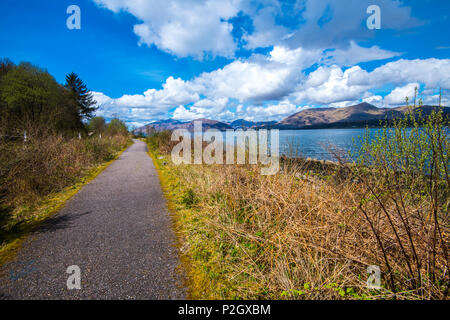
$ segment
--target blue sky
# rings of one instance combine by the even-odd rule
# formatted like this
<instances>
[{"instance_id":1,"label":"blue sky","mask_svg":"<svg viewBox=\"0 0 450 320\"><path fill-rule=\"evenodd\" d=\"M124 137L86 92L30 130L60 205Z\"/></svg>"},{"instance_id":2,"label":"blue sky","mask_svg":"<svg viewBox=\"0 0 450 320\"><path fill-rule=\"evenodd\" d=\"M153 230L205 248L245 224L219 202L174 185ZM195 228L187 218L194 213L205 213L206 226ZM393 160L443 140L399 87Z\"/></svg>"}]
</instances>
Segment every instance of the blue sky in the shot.
<instances>
[{"instance_id":1,"label":"blue sky","mask_svg":"<svg viewBox=\"0 0 450 320\"><path fill-rule=\"evenodd\" d=\"M204 117L227 121L242 118L250 120L278 120L305 108L329 106L341 107L364 101L370 102L379 107L394 107L402 104L406 96L411 96L417 85L425 103L436 103L438 87L443 88L445 103L449 99L450 79L450 0L284 0L146 0L42 0L38 2L21 0L2 0L0 14L1 57L7 57L15 62L28 61L46 69L62 84L66 73L74 71L88 84L100 106L97 114L107 117L118 116L131 125L138 126L159 119L172 118L187 120ZM78 5L81 10L81 30L69 30L66 26L68 5ZM370 15L365 11L369 5L378 5L381 10L381 30L368 30L366 22Z\"/></svg>"}]
</instances>

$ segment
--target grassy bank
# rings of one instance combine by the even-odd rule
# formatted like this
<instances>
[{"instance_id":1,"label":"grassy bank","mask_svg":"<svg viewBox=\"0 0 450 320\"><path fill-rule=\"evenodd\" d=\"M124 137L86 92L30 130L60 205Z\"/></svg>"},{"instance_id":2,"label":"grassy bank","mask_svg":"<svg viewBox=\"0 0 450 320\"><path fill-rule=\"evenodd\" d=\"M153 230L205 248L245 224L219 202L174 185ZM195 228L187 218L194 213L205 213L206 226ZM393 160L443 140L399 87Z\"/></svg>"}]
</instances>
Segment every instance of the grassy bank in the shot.
<instances>
[{"instance_id":1,"label":"grassy bank","mask_svg":"<svg viewBox=\"0 0 450 320\"><path fill-rule=\"evenodd\" d=\"M449 203L448 158L448 134L437 114L410 130L404 130L404 123L399 122L372 141L365 141L358 162L334 167L312 169L301 162L284 162L282 173L272 176L261 176L259 166L239 165L173 165L170 159L171 142L169 133L153 134L148 140L151 154L157 166L173 217L191 298L216 299L447 299L449 283L448 257L449 233L448 208ZM381 288L369 290L367 268L373 264L381 268Z\"/></svg>"},{"instance_id":2,"label":"grassy bank","mask_svg":"<svg viewBox=\"0 0 450 320\"><path fill-rule=\"evenodd\" d=\"M53 135L45 138L31 138L27 143L17 142L0 143L0 237L0 266L13 257L21 242L46 219L57 212L79 189L94 178L114 160L131 142L130 138L126 135L109 136L101 138L97 136L83 139L69 139Z\"/></svg>"}]
</instances>

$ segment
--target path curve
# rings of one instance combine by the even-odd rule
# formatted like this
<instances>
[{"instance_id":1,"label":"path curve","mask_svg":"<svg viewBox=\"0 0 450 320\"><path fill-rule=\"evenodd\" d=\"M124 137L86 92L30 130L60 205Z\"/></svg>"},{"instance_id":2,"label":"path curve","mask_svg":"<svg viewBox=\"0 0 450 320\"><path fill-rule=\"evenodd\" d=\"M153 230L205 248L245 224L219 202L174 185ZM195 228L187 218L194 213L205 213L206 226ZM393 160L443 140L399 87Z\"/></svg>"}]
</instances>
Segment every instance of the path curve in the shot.
<instances>
[{"instance_id":1,"label":"path curve","mask_svg":"<svg viewBox=\"0 0 450 320\"><path fill-rule=\"evenodd\" d=\"M184 299L186 294L179 286L180 282L175 269L179 262L170 218L159 182L158 176L152 161L146 152L147 148L145 143L135 139L133 144L114 162L97 177L78 192L57 215L47 220L41 228L24 242L15 260L4 267L0 279L0 299ZM70 274L66 273L68 266L77 265L81 271L81 289L67 290L67 280Z\"/></svg>"}]
</instances>

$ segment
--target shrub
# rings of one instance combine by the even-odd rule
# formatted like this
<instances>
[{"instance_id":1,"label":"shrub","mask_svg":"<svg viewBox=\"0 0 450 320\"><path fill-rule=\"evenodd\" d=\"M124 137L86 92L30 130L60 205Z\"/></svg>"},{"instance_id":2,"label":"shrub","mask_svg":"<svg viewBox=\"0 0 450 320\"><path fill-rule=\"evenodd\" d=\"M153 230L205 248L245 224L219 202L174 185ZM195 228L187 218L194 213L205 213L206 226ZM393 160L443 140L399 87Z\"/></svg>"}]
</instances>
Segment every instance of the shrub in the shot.
<instances>
[{"instance_id":1,"label":"shrub","mask_svg":"<svg viewBox=\"0 0 450 320\"><path fill-rule=\"evenodd\" d=\"M19 218L11 215L16 208L33 205L51 193L59 192L64 188L75 183L85 174L86 170L103 162L112 159L117 152L125 147L129 141L128 136L120 135L105 138L93 137L82 139L68 139L54 134L44 138L30 137L26 143L20 142L0 142L0 242L2 232L7 233L4 227L13 218ZM21 219L27 219L21 216L15 223L20 223Z\"/></svg>"},{"instance_id":2,"label":"shrub","mask_svg":"<svg viewBox=\"0 0 450 320\"><path fill-rule=\"evenodd\" d=\"M394 292L407 289L425 298L442 298L447 296L449 284L448 262L449 230L448 211L450 202L449 159L449 132L442 110L438 108L426 117L422 116L420 108L411 107L405 118L393 121L392 127L385 126L373 138L366 134L361 140L362 145L356 164L349 167L353 174L361 182L362 194L358 208L370 226L379 254L376 263L383 266L389 289Z\"/></svg>"},{"instance_id":3,"label":"shrub","mask_svg":"<svg viewBox=\"0 0 450 320\"><path fill-rule=\"evenodd\" d=\"M171 131L164 131L158 132L154 131L149 134L147 138L147 141L149 145L152 150L157 150L163 153L167 153L167 154L171 152L171 148L174 144L171 140L171 135L172 135Z\"/></svg>"},{"instance_id":4,"label":"shrub","mask_svg":"<svg viewBox=\"0 0 450 320\"><path fill-rule=\"evenodd\" d=\"M449 230L448 217L449 196L448 173L448 128L438 109L427 117L421 117L419 107L405 119L399 119L381 129L375 139L366 134L363 138L361 151L356 162L324 167L307 165L299 161L285 160L283 172L273 176L260 176L259 166L239 165L169 165L160 167L163 184L171 199L185 206L173 206L176 229L179 235L192 298L237 299L444 299L448 296L449 275L447 250ZM156 134L149 137L149 147L158 152L169 153L171 146L169 135ZM368 268L371 264L381 266L382 286L379 290L367 288Z\"/></svg>"}]
</instances>

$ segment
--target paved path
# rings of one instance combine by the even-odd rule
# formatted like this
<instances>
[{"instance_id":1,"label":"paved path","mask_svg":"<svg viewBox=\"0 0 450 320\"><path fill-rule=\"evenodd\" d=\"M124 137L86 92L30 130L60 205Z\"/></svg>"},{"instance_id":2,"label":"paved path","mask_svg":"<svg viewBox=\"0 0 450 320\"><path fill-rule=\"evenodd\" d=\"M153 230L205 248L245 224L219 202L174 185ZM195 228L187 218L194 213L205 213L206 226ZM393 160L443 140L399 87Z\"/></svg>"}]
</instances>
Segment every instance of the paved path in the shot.
<instances>
[{"instance_id":1,"label":"paved path","mask_svg":"<svg viewBox=\"0 0 450 320\"><path fill-rule=\"evenodd\" d=\"M179 288L179 280L175 271L178 261L170 219L154 165L148 155L145 143L135 140L133 145L103 172L75 195L57 215L49 219L40 230L27 239L13 262L5 266L0 279L0 299L180 299L185 297L185 291ZM81 270L81 290L68 290L66 285L69 274L65 272L70 265L78 265Z\"/></svg>"}]
</instances>

